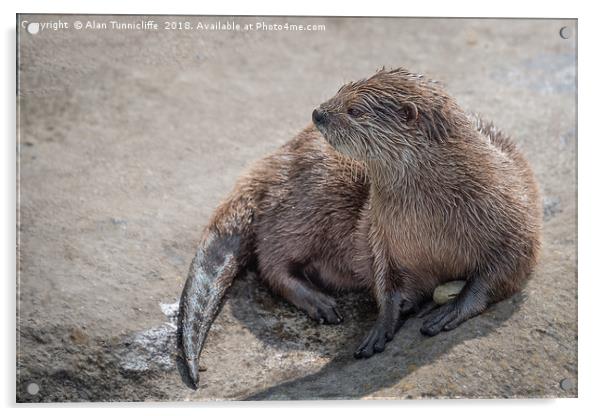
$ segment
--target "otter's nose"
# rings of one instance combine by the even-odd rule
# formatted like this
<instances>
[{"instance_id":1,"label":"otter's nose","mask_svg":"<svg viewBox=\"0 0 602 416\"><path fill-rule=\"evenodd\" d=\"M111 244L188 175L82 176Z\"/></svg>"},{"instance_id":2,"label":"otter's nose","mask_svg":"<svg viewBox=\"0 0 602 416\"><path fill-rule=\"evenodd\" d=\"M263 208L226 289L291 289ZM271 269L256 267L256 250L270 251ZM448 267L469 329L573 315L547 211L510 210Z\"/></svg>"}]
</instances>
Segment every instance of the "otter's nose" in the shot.
<instances>
[{"instance_id":1,"label":"otter's nose","mask_svg":"<svg viewBox=\"0 0 602 416\"><path fill-rule=\"evenodd\" d=\"M316 108L312 113L312 119L315 125L320 124L324 123L324 122L326 118L326 112L320 108Z\"/></svg>"}]
</instances>

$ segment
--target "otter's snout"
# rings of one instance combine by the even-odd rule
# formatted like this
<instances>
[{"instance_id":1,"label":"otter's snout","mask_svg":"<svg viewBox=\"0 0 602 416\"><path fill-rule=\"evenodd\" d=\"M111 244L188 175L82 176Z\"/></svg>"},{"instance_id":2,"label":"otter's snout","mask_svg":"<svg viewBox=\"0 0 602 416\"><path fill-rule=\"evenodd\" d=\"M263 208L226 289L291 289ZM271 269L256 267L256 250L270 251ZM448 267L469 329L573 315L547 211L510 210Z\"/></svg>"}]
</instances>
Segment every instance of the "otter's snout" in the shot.
<instances>
[{"instance_id":1,"label":"otter's snout","mask_svg":"<svg viewBox=\"0 0 602 416\"><path fill-rule=\"evenodd\" d=\"M326 112L320 108L316 108L312 113L312 119L314 123L314 124L319 125L324 124L326 120L327 116Z\"/></svg>"}]
</instances>

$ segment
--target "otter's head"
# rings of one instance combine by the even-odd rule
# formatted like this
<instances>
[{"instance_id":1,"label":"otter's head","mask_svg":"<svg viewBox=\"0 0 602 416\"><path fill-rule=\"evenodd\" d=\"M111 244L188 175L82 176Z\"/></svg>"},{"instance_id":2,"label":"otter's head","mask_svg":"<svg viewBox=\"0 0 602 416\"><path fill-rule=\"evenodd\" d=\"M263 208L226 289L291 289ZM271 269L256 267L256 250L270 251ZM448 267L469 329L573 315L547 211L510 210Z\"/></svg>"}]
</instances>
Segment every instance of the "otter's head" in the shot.
<instances>
[{"instance_id":1,"label":"otter's head","mask_svg":"<svg viewBox=\"0 0 602 416\"><path fill-rule=\"evenodd\" d=\"M458 121L456 114L462 114L450 97L434 82L400 68L392 70L380 70L370 78L347 84L340 88L336 95L315 109L312 114L313 122L329 143L338 151L353 158L364 161L373 160L400 160L410 152L445 141Z\"/></svg>"}]
</instances>

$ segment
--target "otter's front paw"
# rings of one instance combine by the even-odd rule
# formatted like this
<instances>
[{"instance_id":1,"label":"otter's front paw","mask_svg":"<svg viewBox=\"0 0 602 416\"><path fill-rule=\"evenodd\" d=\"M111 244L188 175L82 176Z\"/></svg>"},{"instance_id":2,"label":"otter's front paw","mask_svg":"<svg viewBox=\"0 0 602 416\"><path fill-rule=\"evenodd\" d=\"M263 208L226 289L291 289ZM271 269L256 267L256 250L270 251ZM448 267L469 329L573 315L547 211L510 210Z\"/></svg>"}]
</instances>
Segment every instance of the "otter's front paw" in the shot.
<instances>
[{"instance_id":1,"label":"otter's front paw","mask_svg":"<svg viewBox=\"0 0 602 416\"><path fill-rule=\"evenodd\" d=\"M395 331L395 325L388 325L378 322L377 322L356 350L354 354L355 358L368 358L377 353L384 352L386 342L392 341Z\"/></svg>"},{"instance_id":2,"label":"otter's front paw","mask_svg":"<svg viewBox=\"0 0 602 416\"><path fill-rule=\"evenodd\" d=\"M423 324L420 330L422 334L429 336L434 336L442 331L448 331L456 328L463 322L480 313L486 308L487 304L483 299L473 295L469 294L455 299L450 302L443 305L436 309L433 313Z\"/></svg>"}]
</instances>

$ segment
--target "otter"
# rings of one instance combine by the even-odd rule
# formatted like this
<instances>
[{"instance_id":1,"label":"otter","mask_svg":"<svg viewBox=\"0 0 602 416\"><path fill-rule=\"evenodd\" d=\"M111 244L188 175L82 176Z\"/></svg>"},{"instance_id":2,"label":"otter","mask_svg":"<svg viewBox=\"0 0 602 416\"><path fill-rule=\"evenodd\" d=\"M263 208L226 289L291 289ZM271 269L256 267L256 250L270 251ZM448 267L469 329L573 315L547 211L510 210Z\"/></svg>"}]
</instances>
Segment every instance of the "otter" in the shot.
<instances>
[{"instance_id":1,"label":"otter","mask_svg":"<svg viewBox=\"0 0 602 416\"><path fill-rule=\"evenodd\" d=\"M237 274L254 264L262 281L273 291L322 324L337 324L343 320L330 293L356 289L372 293L378 308L377 320L353 354L362 359L383 351L405 319L429 300L438 285L455 280L467 281L458 297L430 312L420 330L429 337L452 329L484 311L489 305L517 293L531 273L538 258L542 211L538 189L532 170L511 139L490 124L463 111L438 83L400 68L389 70L381 69L371 77L344 85L335 95L312 112L313 123L273 153L256 163L237 183L232 193L219 205L204 230L181 296L178 323L178 344L195 388L199 385L198 360L208 332L225 293Z\"/></svg>"}]
</instances>

